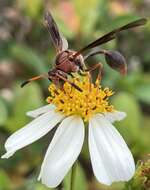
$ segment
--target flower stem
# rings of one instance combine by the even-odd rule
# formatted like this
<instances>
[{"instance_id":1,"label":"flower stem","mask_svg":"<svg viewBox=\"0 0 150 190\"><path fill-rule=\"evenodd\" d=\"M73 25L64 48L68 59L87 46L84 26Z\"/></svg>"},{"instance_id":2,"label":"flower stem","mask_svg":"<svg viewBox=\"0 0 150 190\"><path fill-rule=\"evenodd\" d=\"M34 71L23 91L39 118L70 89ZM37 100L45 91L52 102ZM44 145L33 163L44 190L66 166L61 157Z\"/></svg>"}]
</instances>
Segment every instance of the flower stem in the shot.
<instances>
[{"instance_id":1,"label":"flower stem","mask_svg":"<svg viewBox=\"0 0 150 190\"><path fill-rule=\"evenodd\" d=\"M75 163L72 167L71 171L70 184L70 190L74 190L75 178L76 172L76 168L77 164Z\"/></svg>"}]
</instances>

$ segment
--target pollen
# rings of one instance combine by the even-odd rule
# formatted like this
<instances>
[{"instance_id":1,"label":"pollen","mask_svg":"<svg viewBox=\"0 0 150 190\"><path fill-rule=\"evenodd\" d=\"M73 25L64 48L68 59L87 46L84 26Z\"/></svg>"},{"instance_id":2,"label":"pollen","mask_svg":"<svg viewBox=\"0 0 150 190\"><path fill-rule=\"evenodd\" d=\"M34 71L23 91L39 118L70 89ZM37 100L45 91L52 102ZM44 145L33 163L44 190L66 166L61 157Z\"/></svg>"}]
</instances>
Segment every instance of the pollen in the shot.
<instances>
[{"instance_id":1,"label":"pollen","mask_svg":"<svg viewBox=\"0 0 150 190\"><path fill-rule=\"evenodd\" d=\"M77 85L81 90L82 88L82 92L73 87L67 82L64 83L61 89L57 87L52 83L49 87L48 89L51 95L47 98L47 102L50 104L54 104L56 107L56 111L60 112L67 116L73 115L77 115L81 116L84 120L85 122L89 120L94 114L99 113L113 112L114 110L113 106L109 103L109 97L113 95L114 93L108 88L104 88L104 89L99 85L99 81L97 79L95 83L91 83L89 76L85 76L83 77L77 77L72 79L72 82Z\"/></svg>"}]
</instances>

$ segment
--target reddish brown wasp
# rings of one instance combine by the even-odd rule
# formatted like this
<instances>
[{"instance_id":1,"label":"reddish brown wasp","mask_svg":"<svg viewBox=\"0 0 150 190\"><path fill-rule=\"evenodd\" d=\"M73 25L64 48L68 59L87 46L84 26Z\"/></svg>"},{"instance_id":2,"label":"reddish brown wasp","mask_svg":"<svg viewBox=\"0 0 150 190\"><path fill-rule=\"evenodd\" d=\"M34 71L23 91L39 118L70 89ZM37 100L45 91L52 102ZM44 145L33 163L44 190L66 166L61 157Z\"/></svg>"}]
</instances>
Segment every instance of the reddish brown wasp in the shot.
<instances>
[{"instance_id":1,"label":"reddish brown wasp","mask_svg":"<svg viewBox=\"0 0 150 190\"><path fill-rule=\"evenodd\" d=\"M75 51L68 49L68 43L67 41L61 33L58 28L52 16L49 12L46 12L44 19L53 44L55 48L57 53L55 61L55 65L53 69L51 70L46 74L40 75L32 78L22 83L21 87L32 81L37 80L43 78L47 78L51 81L57 86L60 87L60 83L61 81L65 82L66 81L72 85L75 88L81 91L82 91L80 88L70 81L68 79L68 75L75 72L80 72L82 73L88 70L85 65L85 60L91 56L93 56L99 54L103 54L105 57L106 63L112 68L118 71L122 74L126 74L127 69L126 68L126 63L125 59L118 51L98 50L94 50L84 56L82 54L88 50L92 49L116 38L117 34L125 30L144 25L148 21L144 18L140 19L127 24L112 31L99 38L95 41L86 46L80 50L79 51ZM97 68L101 68L100 64L97 65L90 69L93 70Z\"/></svg>"}]
</instances>

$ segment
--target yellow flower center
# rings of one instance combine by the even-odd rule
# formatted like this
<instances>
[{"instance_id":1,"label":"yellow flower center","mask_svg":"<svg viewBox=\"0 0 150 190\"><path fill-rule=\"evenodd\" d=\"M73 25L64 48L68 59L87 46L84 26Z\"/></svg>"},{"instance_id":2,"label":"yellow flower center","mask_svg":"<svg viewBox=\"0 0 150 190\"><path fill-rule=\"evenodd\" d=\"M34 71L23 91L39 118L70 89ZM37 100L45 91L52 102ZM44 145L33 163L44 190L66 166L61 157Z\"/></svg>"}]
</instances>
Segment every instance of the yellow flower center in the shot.
<instances>
[{"instance_id":1,"label":"yellow flower center","mask_svg":"<svg viewBox=\"0 0 150 190\"><path fill-rule=\"evenodd\" d=\"M112 97L113 93L113 92L107 88L102 89L101 85L100 87L98 79L94 84L91 83L89 77L87 76L83 76L85 77L76 78L72 79L72 82L77 85L81 90L82 88L82 92L71 86L69 83L65 82L62 89L60 89L53 84L50 84L49 88L50 95L47 99L47 102L50 103L54 104L56 107L56 111L61 112L67 116L72 115L79 115L85 120L83 121L88 121L94 114L99 113L113 112L114 110L113 106L109 104L108 100L111 95Z\"/></svg>"}]
</instances>

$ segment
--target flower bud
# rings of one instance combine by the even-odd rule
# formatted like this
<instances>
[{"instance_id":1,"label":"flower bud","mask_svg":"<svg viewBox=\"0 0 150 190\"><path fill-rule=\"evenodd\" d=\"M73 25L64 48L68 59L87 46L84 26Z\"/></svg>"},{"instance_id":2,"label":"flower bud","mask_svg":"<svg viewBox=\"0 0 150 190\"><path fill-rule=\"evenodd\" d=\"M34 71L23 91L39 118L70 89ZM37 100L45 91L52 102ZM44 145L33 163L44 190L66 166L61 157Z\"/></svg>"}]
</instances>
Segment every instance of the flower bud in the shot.
<instances>
[{"instance_id":1,"label":"flower bud","mask_svg":"<svg viewBox=\"0 0 150 190\"><path fill-rule=\"evenodd\" d=\"M134 176L131 181L127 182L125 187L124 190L128 190L130 186L130 189L145 190L146 190L150 189L150 159L147 160L143 162L141 161L138 162L136 171Z\"/></svg>"}]
</instances>

